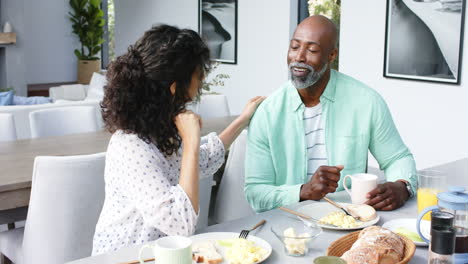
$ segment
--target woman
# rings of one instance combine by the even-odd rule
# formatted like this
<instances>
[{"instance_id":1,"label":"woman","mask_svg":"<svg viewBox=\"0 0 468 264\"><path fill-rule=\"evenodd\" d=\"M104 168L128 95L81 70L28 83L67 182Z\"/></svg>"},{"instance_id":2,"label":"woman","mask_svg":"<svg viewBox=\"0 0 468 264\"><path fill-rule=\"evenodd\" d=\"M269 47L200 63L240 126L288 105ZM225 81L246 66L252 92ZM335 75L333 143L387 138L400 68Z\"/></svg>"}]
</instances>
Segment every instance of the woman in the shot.
<instances>
[{"instance_id":1,"label":"woman","mask_svg":"<svg viewBox=\"0 0 468 264\"><path fill-rule=\"evenodd\" d=\"M106 195L104 205L95 232L93 244L93 255L114 251L125 246L144 243L168 235L190 235L194 233L199 211L199 174L213 174L224 163L224 152L250 121L252 115L264 97L257 97L250 100L241 115L218 136L214 132L200 140L201 119L197 115L185 109L185 105L196 97L200 92L202 81L209 68L209 50L195 31L163 25L150 29L123 55L117 58L109 67L107 75L108 82L102 104L102 114L107 129L114 133L108 145L105 171Z\"/></svg>"}]
</instances>

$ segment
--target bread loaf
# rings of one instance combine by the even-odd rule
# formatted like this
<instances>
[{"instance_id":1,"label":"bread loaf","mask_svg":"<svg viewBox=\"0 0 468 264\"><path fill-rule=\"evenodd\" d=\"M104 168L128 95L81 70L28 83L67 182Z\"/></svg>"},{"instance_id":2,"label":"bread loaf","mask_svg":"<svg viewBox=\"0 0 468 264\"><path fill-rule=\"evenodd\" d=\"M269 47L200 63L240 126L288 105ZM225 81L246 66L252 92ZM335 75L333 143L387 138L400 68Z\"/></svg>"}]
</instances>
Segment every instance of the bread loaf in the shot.
<instances>
[{"instance_id":1,"label":"bread loaf","mask_svg":"<svg viewBox=\"0 0 468 264\"><path fill-rule=\"evenodd\" d=\"M348 264L360 264L364 263L371 264L395 264L403 259L405 246L404 242L398 235L387 229L376 226L371 226L361 231L358 239L353 245L350 250L343 254L342 258L346 260Z\"/></svg>"},{"instance_id":2,"label":"bread loaf","mask_svg":"<svg viewBox=\"0 0 468 264\"><path fill-rule=\"evenodd\" d=\"M341 258L345 259L347 262L347 264L394 264L399 263L400 259L397 253L392 249L385 248L377 246L367 246L365 247L358 247L349 251L345 252Z\"/></svg>"}]
</instances>

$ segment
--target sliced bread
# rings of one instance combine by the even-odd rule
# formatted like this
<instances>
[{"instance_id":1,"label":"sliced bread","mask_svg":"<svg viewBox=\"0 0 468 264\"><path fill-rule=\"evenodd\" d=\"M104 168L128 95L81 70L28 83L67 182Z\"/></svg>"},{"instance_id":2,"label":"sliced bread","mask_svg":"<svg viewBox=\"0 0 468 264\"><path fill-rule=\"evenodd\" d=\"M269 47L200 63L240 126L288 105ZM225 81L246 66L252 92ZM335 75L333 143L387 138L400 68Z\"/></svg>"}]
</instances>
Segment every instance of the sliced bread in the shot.
<instances>
[{"instance_id":1,"label":"sliced bread","mask_svg":"<svg viewBox=\"0 0 468 264\"><path fill-rule=\"evenodd\" d=\"M204 242L193 243L192 248L193 255L193 259L196 263L213 264L217 264L222 262L223 261L223 257L219 254L213 242L211 241L202 241Z\"/></svg>"},{"instance_id":2,"label":"sliced bread","mask_svg":"<svg viewBox=\"0 0 468 264\"><path fill-rule=\"evenodd\" d=\"M376 211L373 207L366 204L356 205L353 204L351 205L346 206L346 208L350 214L356 217L360 220L365 222L368 221L375 219L377 217L376 212Z\"/></svg>"}]
</instances>

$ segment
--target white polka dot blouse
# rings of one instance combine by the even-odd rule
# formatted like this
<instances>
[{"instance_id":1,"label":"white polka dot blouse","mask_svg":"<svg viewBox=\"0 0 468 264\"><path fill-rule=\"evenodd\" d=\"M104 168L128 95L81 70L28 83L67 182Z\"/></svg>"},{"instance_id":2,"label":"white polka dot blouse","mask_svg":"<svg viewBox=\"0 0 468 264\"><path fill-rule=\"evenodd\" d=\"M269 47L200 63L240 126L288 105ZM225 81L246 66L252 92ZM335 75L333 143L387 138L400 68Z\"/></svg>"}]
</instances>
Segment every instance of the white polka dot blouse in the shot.
<instances>
[{"instance_id":1,"label":"white polka dot blouse","mask_svg":"<svg viewBox=\"0 0 468 264\"><path fill-rule=\"evenodd\" d=\"M178 153L168 157L161 153L155 145L146 143L135 134L128 134L117 130L111 138L107 151L105 170L105 201L96 228L93 241L93 255L114 251L122 247L144 243L168 235L179 235L188 236L194 233L198 217L187 195L178 183L179 179L182 150L181 148ZM214 174L224 162L224 147L222 142L214 132L201 139L199 163L200 163L200 177L208 176Z\"/></svg>"}]
</instances>

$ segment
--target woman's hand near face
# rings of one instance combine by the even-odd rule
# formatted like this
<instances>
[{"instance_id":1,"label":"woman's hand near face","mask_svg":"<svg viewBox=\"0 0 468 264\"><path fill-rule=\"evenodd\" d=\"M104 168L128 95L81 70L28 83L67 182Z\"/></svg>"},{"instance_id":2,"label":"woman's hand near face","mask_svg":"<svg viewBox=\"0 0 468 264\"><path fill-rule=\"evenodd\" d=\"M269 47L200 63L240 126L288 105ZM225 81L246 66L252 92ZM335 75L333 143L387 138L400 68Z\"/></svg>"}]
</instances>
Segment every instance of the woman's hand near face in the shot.
<instances>
[{"instance_id":1,"label":"woman's hand near face","mask_svg":"<svg viewBox=\"0 0 468 264\"><path fill-rule=\"evenodd\" d=\"M251 118L255 112L257 108L266 97L264 96L256 96L248 101L248 102L244 108L244 109L240 115L239 118L244 126L244 127L248 125L250 121Z\"/></svg>"},{"instance_id":2,"label":"woman's hand near face","mask_svg":"<svg viewBox=\"0 0 468 264\"><path fill-rule=\"evenodd\" d=\"M175 121L176 126L178 130L180 136L184 144L188 144L193 143L198 145L200 141L200 137L201 121L200 117L192 111L187 110L187 111L181 113L176 116Z\"/></svg>"}]
</instances>

